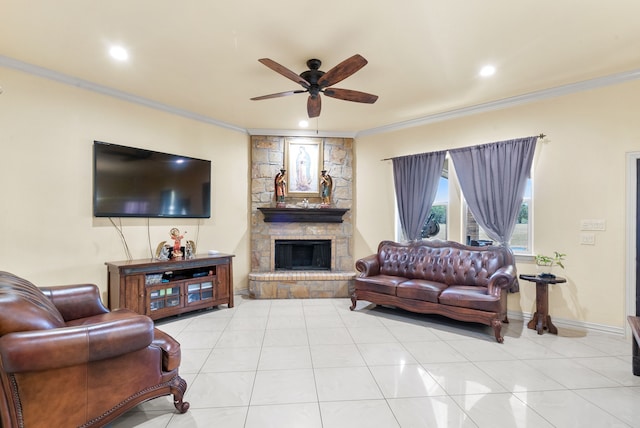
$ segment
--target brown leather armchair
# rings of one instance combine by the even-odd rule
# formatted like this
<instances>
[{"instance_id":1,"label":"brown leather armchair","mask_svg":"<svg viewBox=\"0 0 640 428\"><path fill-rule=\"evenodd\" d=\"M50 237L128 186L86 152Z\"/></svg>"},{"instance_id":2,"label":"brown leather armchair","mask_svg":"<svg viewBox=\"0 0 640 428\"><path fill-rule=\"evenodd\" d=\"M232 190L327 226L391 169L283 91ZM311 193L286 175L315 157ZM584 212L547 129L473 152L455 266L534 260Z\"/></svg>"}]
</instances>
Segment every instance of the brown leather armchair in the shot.
<instances>
[{"instance_id":1,"label":"brown leather armchair","mask_svg":"<svg viewBox=\"0 0 640 428\"><path fill-rule=\"evenodd\" d=\"M103 306L97 286L89 284L39 288L25 280L7 272L0 272L0 426L4 428L23 427L79 427L102 426L144 401L164 395L173 395L175 408L181 413L188 411L189 403L182 401L187 384L178 374L181 356L179 343L170 336L155 328L151 319L126 309L110 311Z\"/></svg>"}]
</instances>

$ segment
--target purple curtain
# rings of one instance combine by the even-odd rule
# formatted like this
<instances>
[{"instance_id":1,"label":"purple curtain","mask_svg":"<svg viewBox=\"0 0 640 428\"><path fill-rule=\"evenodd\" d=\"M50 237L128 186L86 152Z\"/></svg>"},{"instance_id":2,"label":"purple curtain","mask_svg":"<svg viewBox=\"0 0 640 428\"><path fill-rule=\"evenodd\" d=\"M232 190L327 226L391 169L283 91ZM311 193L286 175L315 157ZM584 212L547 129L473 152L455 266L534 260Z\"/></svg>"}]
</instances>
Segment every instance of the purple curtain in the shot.
<instances>
[{"instance_id":1,"label":"purple curtain","mask_svg":"<svg viewBox=\"0 0 640 428\"><path fill-rule=\"evenodd\" d=\"M536 143L538 136L530 137L453 150L450 153L463 194L474 217L491 239L507 247L512 234L522 202L527 180L530 173Z\"/></svg>"},{"instance_id":2,"label":"purple curtain","mask_svg":"<svg viewBox=\"0 0 640 428\"><path fill-rule=\"evenodd\" d=\"M449 152L453 161L460 184L461 190L474 217L490 238L507 248L513 232L522 202L527 180L529 176L538 136L524 138L453 150ZM513 291L518 288L517 281Z\"/></svg>"},{"instance_id":3,"label":"purple curtain","mask_svg":"<svg viewBox=\"0 0 640 428\"><path fill-rule=\"evenodd\" d=\"M446 153L445 151L441 151L393 158L393 172L397 203L401 225L405 237L409 240L416 240L421 239L421 232L436 195Z\"/></svg>"}]
</instances>

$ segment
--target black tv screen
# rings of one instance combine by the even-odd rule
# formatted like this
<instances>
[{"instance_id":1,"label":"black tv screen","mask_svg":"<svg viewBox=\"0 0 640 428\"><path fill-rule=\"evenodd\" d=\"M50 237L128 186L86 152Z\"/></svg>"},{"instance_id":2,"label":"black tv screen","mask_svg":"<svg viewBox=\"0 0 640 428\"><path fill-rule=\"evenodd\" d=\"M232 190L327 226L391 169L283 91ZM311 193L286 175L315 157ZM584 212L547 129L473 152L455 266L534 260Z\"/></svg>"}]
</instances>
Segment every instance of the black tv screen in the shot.
<instances>
[{"instance_id":1,"label":"black tv screen","mask_svg":"<svg viewBox=\"0 0 640 428\"><path fill-rule=\"evenodd\" d=\"M209 218L211 214L210 202L211 182L211 161L107 143L94 140L94 175L93 208L95 217L146 217L181 218Z\"/></svg>"}]
</instances>

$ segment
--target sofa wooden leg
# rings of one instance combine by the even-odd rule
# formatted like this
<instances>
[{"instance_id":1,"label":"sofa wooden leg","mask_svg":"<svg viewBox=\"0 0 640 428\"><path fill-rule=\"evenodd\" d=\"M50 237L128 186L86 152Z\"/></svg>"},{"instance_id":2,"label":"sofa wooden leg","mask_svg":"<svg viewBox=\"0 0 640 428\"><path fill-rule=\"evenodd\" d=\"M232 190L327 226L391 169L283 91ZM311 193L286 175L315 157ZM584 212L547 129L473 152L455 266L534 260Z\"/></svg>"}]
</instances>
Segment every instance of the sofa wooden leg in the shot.
<instances>
[{"instance_id":1,"label":"sofa wooden leg","mask_svg":"<svg viewBox=\"0 0 640 428\"><path fill-rule=\"evenodd\" d=\"M188 402L183 401L183 397L185 390L186 392L187 385L186 381L179 376L177 376L172 379L170 387L171 393L173 394L174 404L179 413L186 413L190 406Z\"/></svg>"},{"instance_id":2,"label":"sofa wooden leg","mask_svg":"<svg viewBox=\"0 0 640 428\"><path fill-rule=\"evenodd\" d=\"M357 303L357 296L355 292L351 295L351 299L352 305L351 304L350 309L352 312L355 308Z\"/></svg>"},{"instance_id":3,"label":"sofa wooden leg","mask_svg":"<svg viewBox=\"0 0 640 428\"><path fill-rule=\"evenodd\" d=\"M495 337L498 343L502 343L504 342L504 338L501 334L502 323L499 319L496 319L492 320L492 326L494 330Z\"/></svg>"}]
</instances>

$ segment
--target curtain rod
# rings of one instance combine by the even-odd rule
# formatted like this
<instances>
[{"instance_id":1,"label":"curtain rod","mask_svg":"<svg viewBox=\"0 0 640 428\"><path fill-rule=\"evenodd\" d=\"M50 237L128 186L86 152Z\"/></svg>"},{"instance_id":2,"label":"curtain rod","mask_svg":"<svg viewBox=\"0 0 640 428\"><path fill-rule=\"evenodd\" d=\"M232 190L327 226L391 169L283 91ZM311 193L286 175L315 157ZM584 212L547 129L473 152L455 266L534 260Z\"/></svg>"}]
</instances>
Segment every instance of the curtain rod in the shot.
<instances>
[{"instance_id":1,"label":"curtain rod","mask_svg":"<svg viewBox=\"0 0 640 428\"><path fill-rule=\"evenodd\" d=\"M540 133L540 134L536 136L541 139L545 138L547 135L543 134L545 133ZM394 159L392 158L386 158L384 159L380 160L382 161L386 161Z\"/></svg>"}]
</instances>

